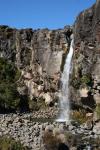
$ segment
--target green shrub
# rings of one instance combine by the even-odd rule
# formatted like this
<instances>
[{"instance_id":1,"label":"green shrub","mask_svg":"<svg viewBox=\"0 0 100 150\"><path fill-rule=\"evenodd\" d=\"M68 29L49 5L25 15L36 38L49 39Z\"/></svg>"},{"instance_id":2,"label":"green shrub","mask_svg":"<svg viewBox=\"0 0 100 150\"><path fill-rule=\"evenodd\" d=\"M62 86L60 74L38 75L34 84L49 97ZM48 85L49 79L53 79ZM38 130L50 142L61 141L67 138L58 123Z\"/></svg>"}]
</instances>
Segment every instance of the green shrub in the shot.
<instances>
[{"instance_id":1,"label":"green shrub","mask_svg":"<svg viewBox=\"0 0 100 150\"><path fill-rule=\"evenodd\" d=\"M32 111L37 111L41 109L45 110L47 107L44 100L41 98L40 100L39 98L37 102L37 98L32 99L34 100L29 99L28 101L29 103L29 109Z\"/></svg>"},{"instance_id":2,"label":"green shrub","mask_svg":"<svg viewBox=\"0 0 100 150\"><path fill-rule=\"evenodd\" d=\"M16 110L18 108L20 100L19 95L19 93L17 91L17 87L16 82L19 78L20 77L20 73L18 69L16 68L14 64L9 62L3 58L0 58L0 108L9 110L10 109Z\"/></svg>"},{"instance_id":3,"label":"green shrub","mask_svg":"<svg viewBox=\"0 0 100 150\"><path fill-rule=\"evenodd\" d=\"M6 109L13 109L13 110L18 108L20 100L19 95L17 91L16 85L14 84L4 83L0 83L0 107Z\"/></svg>"},{"instance_id":4,"label":"green shrub","mask_svg":"<svg viewBox=\"0 0 100 150\"><path fill-rule=\"evenodd\" d=\"M74 120L80 124L85 123L87 120L86 116L86 112L81 110L78 111L77 110L73 111L73 113L71 115L72 120Z\"/></svg>"},{"instance_id":5,"label":"green shrub","mask_svg":"<svg viewBox=\"0 0 100 150\"><path fill-rule=\"evenodd\" d=\"M13 63L9 63L8 61L3 58L0 58L0 81L4 82L2 81L6 82L4 81L10 82L14 82L18 80L20 76L20 72L19 71L15 66Z\"/></svg>"},{"instance_id":6,"label":"green shrub","mask_svg":"<svg viewBox=\"0 0 100 150\"><path fill-rule=\"evenodd\" d=\"M88 86L92 86L92 79L90 75L84 75L80 78L74 78L72 79L72 83L70 84L72 84L74 88L79 89L81 85L85 85L84 84Z\"/></svg>"},{"instance_id":7,"label":"green shrub","mask_svg":"<svg viewBox=\"0 0 100 150\"><path fill-rule=\"evenodd\" d=\"M81 83L90 84L91 83L91 79L90 75L83 75L81 79Z\"/></svg>"},{"instance_id":8,"label":"green shrub","mask_svg":"<svg viewBox=\"0 0 100 150\"><path fill-rule=\"evenodd\" d=\"M71 84L72 84L74 88L79 89L80 85L81 84L79 79L75 78L76 79L73 79Z\"/></svg>"},{"instance_id":9,"label":"green shrub","mask_svg":"<svg viewBox=\"0 0 100 150\"><path fill-rule=\"evenodd\" d=\"M27 150L29 149L25 147L19 142L17 142L13 139L9 137L0 137L0 150Z\"/></svg>"}]
</instances>

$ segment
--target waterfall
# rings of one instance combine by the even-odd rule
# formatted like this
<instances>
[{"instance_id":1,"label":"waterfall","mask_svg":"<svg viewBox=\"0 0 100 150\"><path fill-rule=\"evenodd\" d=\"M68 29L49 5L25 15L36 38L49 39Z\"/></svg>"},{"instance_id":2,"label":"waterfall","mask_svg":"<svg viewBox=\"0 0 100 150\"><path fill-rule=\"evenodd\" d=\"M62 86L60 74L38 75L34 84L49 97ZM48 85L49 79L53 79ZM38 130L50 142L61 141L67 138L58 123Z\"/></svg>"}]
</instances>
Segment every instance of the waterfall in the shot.
<instances>
[{"instance_id":1,"label":"waterfall","mask_svg":"<svg viewBox=\"0 0 100 150\"><path fill-rule=\"evenodd\" d=\"M70 108L69 93L69 77L71 69L71 62L73 54L73 41L74 43L73 36L71 42L71 43L68 55L67 55L65 63L64 68L61 79L62 87L61 85L61 90L59 98L60 104L60 113L57 120L55 121L60 122L66 122L68 123L70 119Z\"/></svg>"}]
</instances>

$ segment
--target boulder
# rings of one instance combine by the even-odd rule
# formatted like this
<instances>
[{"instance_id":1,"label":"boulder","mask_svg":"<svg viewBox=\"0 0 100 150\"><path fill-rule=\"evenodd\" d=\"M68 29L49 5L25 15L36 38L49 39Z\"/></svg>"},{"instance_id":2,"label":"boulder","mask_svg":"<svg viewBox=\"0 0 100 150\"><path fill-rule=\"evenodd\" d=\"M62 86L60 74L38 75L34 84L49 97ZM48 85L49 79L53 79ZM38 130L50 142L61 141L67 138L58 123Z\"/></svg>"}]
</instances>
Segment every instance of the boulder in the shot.
<instances>
[{"instance_id":1,"label":"boulder","mask_svg":"<svg viewBox=\"0 0 100 150\"><path fill-rule=\"evenodd\" d=\"M81 90L80 88L80 97L88 97L88 91L90 91L86 88L82 88Z\"/></svg>"},{"instance_id":2,"label":"boulder","mask_svg":"<svg viewBox=\"0 0 100 150\"><path fill-rule=\"evenodd\" d=\"M46 105L50 105L50 104L53 100L51 96L50 97L50 93L46 92L48 93L44 93L43 98L44 96L45 102Z\"/></svg>"},{"instance_id":3,"label":"boulder","mask_svg":"<svg viewBox=\"0 0 100 150\"><path fill-rule=\"evenodd\" d=\"M100 103L100 93L96 93L95 95L94 93L94 99L96 103L96 104Z\"/></svg>"},{"instance_id":4,"label":"boulder","mask_svg":"<svg viewBox=\"0 0 100 150\"><path fill-rule=\"evenodd\" d=\"M24 74L24 78L29 80L33 78L32 77L31 73L27 72Z\"/></svg>"}]
</instances>

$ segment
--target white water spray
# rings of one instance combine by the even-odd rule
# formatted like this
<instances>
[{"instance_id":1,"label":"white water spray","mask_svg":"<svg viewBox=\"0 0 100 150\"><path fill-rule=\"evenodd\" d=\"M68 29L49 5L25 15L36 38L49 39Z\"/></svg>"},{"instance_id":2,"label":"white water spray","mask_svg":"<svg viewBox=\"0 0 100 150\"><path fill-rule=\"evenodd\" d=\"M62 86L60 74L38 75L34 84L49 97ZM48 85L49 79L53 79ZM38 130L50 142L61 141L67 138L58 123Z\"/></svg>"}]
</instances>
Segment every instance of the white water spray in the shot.
<instances>
[{"instance_id":1,"label":"white water spray","mask_svg":"<svg viewBox=\"0 0 100 150\"><path fill-rule=\"evenodd\" d=\"M60 122L64 122L69 123L70 121L70 109L69 94L69 77L71 69L71 62L73 54L73 41L74 43L73 37L72 39L69 52L66 58L66 59L63 72L62 74L61 81L62 84L60 96L59 98L60 102L60 113L58 119L55 121Z\"/></svg>"}]
</instances>

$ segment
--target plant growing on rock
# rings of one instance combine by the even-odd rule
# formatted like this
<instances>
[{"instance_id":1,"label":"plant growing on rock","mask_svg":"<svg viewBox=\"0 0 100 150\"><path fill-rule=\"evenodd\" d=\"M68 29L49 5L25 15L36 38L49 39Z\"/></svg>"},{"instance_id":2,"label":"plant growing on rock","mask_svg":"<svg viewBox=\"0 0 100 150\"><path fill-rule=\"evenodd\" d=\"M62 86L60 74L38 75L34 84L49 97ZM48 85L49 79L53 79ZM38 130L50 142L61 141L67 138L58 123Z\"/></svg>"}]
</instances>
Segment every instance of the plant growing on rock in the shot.
<instances>
[{"instance_id":1,"label":"plant growing on rock","mask_svg":"<svg viewBox=\"0 0 100 150\"><path fill-rule=\"evenodd\" d=\"M71 83L74 88L79 89L81 85L86 85L91 87L93 84L93 82L90 74L84 75L82 75L81 74L82 73L79 73L80 75L80 76L79 77L75 77L75 70L72 72L74 72L72 76L72 80ZM82 72L81 71L81 69L80 70L79 72Z\"/></svg>"},{"instance_id":2,"label":"plant growing on rock","mask_svg":"<svg viewBox=\"0 0 100 150\"><path fill-rule=\"evenodd\" d=\"M71 84L72 84L74 88L79 89L80 85L80 79L79 81L76 77L75 79L73 79Z\"/></svg>"},{"instance_id":3,"label":"plant growing on rock","mask_svg":"<svg viewBox=\"0 0 100 150\"><path fill-rule=\"evenodd\" d=\"M91 75L83 75L80 80L80 81L82 84L91 85L92 81Z\"/></svg>"},{"instance_id":4,"label":"plant growing on rock","mask_svg":"<svg viewBox=\"0 0 100 150\"><path fill-rule=\"evenodd\" d=\"M82 110L77 111L76 109L74 112L73 110L73 113L71 115L72 120L74 120L80 124L82 124L86 122L87 120L86 116L86 112Z\"/></svg>"}]
</instances>

